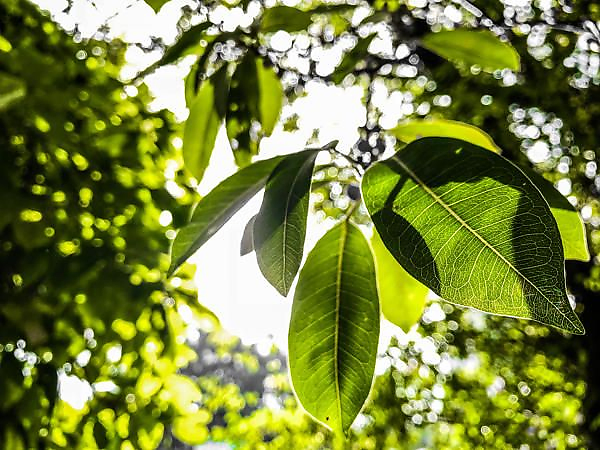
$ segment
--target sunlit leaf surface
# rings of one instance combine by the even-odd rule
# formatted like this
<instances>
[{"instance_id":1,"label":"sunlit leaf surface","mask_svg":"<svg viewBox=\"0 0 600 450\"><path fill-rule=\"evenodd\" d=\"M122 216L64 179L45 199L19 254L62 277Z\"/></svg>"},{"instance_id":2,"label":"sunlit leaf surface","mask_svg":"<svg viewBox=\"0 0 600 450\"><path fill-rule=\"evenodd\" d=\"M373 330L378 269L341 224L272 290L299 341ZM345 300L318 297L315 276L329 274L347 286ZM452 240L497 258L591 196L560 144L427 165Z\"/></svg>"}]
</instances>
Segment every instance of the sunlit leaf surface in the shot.
<instances>
[{"instance_id":1,"label":"sunlit leaf surface","mask_svg":"<svg viewBox=\"0 0 600 450\"><path fill-rule=\"evenodd\" d=\"M200 201L196 208L189 224L179 230L171 249L171 262L170 274L176 269L222 227L230 218L238 210L264 186L270 173L283 157L275 157L270 159L255 163L241 170L221 183Z\"/></svg>"},{"instance_id":2,"label":"sunlit leaf surface","mask_svg":"<svg viewBox=\"0 0 600 450\"><path fill-rule=\"evenodd\" d=\"M422 41L422 45L426 48L451 61L468 67L476 65L481 67L486 73L507 68L516 71L520 71L520 60L518 54L511 44L502 41L490 31L482 30L457 29L431 33L425 36Z\"/></svg>"},{"instance_id":3,"label":"sunlit leaf surface","mask_svg":"<svg viewBox=\"0 0 600 450\"><path fill-rule=\"evenodd\" d=\"M429 289L409 275L390 253L375 229L371 241L371 245L376 267L378 292L382 313L387 319L407 332L420 318L423 312L426 299Z\"/></svg>"},{"instance_id":4,"label":"sunlit leaf surface","mask_svg":"<svg viewBox=\"0 0 600 450\"><path fill-rule=\"evenodd\" d=\"M290 371L294 388L301 403L312 416L336 431L347 431L359 412L368 395L373 375L379 334L379 308L375 279L375 267L368 243L358 228L345 222L331 229L316 245L310 254L301 272L294 299L289 334L289 353Z\"/></svg>"},{"instance_id":5,"label":"sunlit leaf surface","mask_svg":"<svg viewBox=\"0 0 600 450\"><path fill-rule=\"evenodd\" d=\"M316 157L318 152L313 150L309 150L288 156L275 168L266 185L263 203L254 223L253 241L259 267L264 276L282 295L286 296L299 269L303 254L312 174Z\"/></svg>"},{"instance_id":6,"label":"sunlit leaf surface","mask_svg":"<svg viewBox=\"0 0 600 450\"><path fill-rule=\"evenodd\" d=\"M387 248L409 273L447 301L497 314L533 319L573 333L584 333L583 327L570 306L565 287L563 252L558 228L547 204L539 192L519 169L499 156L466 142L448 138L425 138L411 143L390 159L375 165L366 172L362 185L366 205L378 231Z\"/></svg>"}]
</instances>

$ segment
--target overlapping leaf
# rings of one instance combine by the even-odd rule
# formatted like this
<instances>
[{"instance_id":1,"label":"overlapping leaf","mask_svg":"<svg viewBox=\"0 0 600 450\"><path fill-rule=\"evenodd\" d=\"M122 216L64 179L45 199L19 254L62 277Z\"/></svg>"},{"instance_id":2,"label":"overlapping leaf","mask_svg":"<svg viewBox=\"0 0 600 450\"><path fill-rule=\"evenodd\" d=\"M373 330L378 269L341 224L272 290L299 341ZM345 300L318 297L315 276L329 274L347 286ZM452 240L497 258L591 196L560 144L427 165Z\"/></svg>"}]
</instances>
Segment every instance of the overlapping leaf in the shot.
<instances>
[{"instance_id":1,"label":"overlapping leaf","mask_svg":"<svg viewBox=\"0 0 600 450\"><path fill-rule=\"evenodd\" d=\"M168 273L172 273L209 239L245 204L264 186L271 172L284 157L279 156L266 160L257 162L245 168L223 181L199 202L189 224L180 229L171 247L171 267Z\"/></svg>"},{"instance_id":2,"label":"overlapping leaf","mask_svg":"<svg viewBox=\"0 0 600 450\"><path fill-rule=\"evenodd\" d=\"M253 235L253 231L254 225L256 218L255 214L247 223L244 229L242 237L240 244L240 257L250 253L254 250Z\"/></svg>"},{"instance_id":3,"label":"overlapping leaf","mask_svg":"<svg viewBox=\"0 0 600 450\"><path fill-rule=\"evenodd\" d=\"M382 312L386 319L408 332L413 325L418 322L423 312L429 289L409 275L390 253L375 229L371 242L376 269L378 293Z\"/></svg>"},{"instance_id":4,"label":"overlapping leaf","mask_svg":"<svg viewBox=\"0 0 600 450\"><path fill-rule=\"evenodd\" d=\"M373 375L379 334L379 305L375 280L375 267L369 246L362 234L355 226L344 222L330 230L317 244L309 255L300 275L294 298L289 334L289 357L291 377L295 391L303 407L316 419L336 431L347 432L368 396Z\"/></svg>"},{"instance_id":5,"label":"overlapping leaf","mask_svg":"<svg viewBox=\"0 0 600 450\"><path fill-rule=\"evenodd\" d=\"M572 260L589 261L590 257L588 248L586 232L584 224L579 213L573 206L554 186L550 181L546 180L543 176L532 170L526 170L525 173L540 191L549 205L552 213L557 223L560 232L563 245L565 259Z\"/></svg>"},{"instance_id":6,"label":"overlapping leaf","mask_svg":"<svg viewBox=\"0 0 600 450\"><path fill-rule=\"evenodd\" d=\"M563 253L558 227L545 200L527 177L511 163L493 153L459 140L447 138L424 138L410 144L389 160L374 165L366 173L362 181L363 196L370 215L386 247L410 274L448 301L497 314L532 319L574 333L584 333L583 326L571 308L566 294Z\"/></svg>"},{"instance_id":7,"label":"overlapping leaf","mask_svg":"<svg viewBox=\"0 0 600 450\"><path fill-rule=\"evenodd\" d=\"M319 152L312 150L307 150L287 157L275 168L266 185L263 202L254 224L253 241L259 267L264 276L283 296L287 295L301 264L305 239L307 218L312 174L316 157Z\"/></svg>"},{"instance_id":8,"label":"overlapping leaf","mask_svg":"<svg viewBox=\"0 0 600 450\"><path fill-rule=\"evenodd\" d=\"M555 189L553 185L542 176L531 170L523 169L525 173L540 191L549 205L560 232L563 245L565 259L574 260L588 261L590 257L587 242L585 227L577 210ZM432 120L414 120L403 123L394 128L391 133L404 143L409 143L419 138L426 137L450 137L468 142L498 153L502 153L500 149L487 133L476 127L462 122L440 119Z\"/></svg>"},{"instance_id":9,"label":"overlapping leaf","mask_svg":"<svg viewBox=\"0 0 600 450\"><path fill-rule=\"evenodd\" d=\"M447 137L460 139L498 153L501 151L489 135L477 127L461 122L443 119L426 119L424 120L411 120L400 124L390 131L392 134L404 143L409 143L419 138L426 137Z\"/></svg>"},{"instance_id":10,"label":"overlapping leaf","mask_svg":"<svg viewBox=\"0 0 600 450\"><path fill-rule=\"evenodd\" d=\"M477 65L487 72L491 72L507 68L516 71L520 71L520 59L518 53L509 43L501 41L498 36L489 31L484 30L456 29L427 34L421 42L424 47L453 62L467 67Z\"/></svg>"},{"instance_id":11,"label":"overlapping leaf","mask_svg":"<svg viewBox=\"0 0 600 450\"><path fill-rule=\"evenodd\" d=\"M197 179L201 180L210 160L218 132L225 114L227 99L228 82L227 77L227 66L225 65L210 78L201 84L198 94L194 100L184 129L183 154L186 167Z\"/></svg>"}]
</instances>

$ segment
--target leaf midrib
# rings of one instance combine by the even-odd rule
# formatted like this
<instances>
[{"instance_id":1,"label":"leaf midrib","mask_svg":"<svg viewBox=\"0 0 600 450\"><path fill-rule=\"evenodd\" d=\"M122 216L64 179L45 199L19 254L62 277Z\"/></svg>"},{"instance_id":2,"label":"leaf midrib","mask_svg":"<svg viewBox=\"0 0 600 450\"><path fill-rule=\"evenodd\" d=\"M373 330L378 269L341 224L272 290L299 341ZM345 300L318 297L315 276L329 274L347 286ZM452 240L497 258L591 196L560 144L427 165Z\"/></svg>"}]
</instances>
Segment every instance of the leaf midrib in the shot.
<instances>
[{"instance_id":1,"label":"leaf midrib","mask_svg":"<svg viewBox=\"0 0 600 450\"><path fill-rule=\"evenodd\" d=\"M339 336L340 314L341 293L342 269L345 245L347 236L347 225L344 221L340 226L340 235L339 242L336 281L336 296L335 319L334 352L334 370L336 401L338 409L338 417L340 428L343 428L342 410L340 389L339 370Z\"/></svg>"},{"instance_id":2,"label":"leaf midrib","mask_svg":"<svg viewBox=\"0 0 600 450\"><path fill-rule=\"evenodd\" d=\"M581 328L575 323L553 303L550 300L539 288L524 275L509 261L463 219L449 206L432 190L427 185L401 160L399 156L396 156L393 160L398 163L403 170L429 195L433 198L433 200L441 206L464 227L480 240L481 242L495 254L517 274L537 291L552 307L574 327L577 331Z\"/></svg>"},{"instance_id":3,"label":"leaf midrib","mask_svg":"<svg viewBox=\"0 0 600 450\"><path fill-rule=\"evenodd\" d=\"M289 208L292 196L295 191L295 187L298 181L300 174L303 173L307 165L311 162L312 154L302 165L300 169L297 172L292 183L287 197L286 202L284 213L283 229L282 244L282 268L283 276L282 278L284 291L288 293L288 288L286 279L287 275L287 240L287 236L288 218Z\"/></svg>"}]
</instances>

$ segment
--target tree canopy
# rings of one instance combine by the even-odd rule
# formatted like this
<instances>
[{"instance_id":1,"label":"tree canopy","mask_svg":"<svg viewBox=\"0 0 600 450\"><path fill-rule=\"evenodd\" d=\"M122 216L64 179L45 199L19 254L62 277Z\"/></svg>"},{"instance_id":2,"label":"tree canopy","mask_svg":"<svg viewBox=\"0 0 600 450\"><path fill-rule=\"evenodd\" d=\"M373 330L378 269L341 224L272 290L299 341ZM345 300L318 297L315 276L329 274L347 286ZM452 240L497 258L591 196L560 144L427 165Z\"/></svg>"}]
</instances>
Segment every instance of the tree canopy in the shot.
<instances>
[{"instance_id":1,"label":"tree canopy","mask_svg":"<svg viewBox=\"0 0 600 450\"><path fill-rule=\"evenodd\" d=\"M597 261L599 219L595 98L600 80L600 10L589 2L477 2L428 1L304 2L293 6L259 1L198 2L181 7L177 42L124 43L108 37L109 21L90 39L82 39L77 25L69 32L25 0L0 1L0 140L2 148L0 242L0 443L6 448L152 448L220 442L234 448L592 448L600 444L597 327L599 276ZM197 302L193 266L185 262L262 188L263 202L241 237L242 253L254 253L264 278L293 304L287 358L273 350L267 357L222 332L217 317ZM298 117L282 117L283 108L303 96L309 83L362 88L365 119L353 148L320 141L318 129L304 151L264 159L261 144L278 129L294 132ZM165 66L192 62L184 87L189 116L182 124L168 111L152 112L145 77ZM201 198L196 189L210 163L220 131L225 134L239 170ZM131 79L123 80L122 68L131 45L160 57ZM305 248L308 215L316 212L336 224L311 248ZM381 315L401 328L384 355L376 354ZM80 409L60 396L68 385L79 386ZM173 2L147 1L159 15Z\"/></svg>"}]
</instances>

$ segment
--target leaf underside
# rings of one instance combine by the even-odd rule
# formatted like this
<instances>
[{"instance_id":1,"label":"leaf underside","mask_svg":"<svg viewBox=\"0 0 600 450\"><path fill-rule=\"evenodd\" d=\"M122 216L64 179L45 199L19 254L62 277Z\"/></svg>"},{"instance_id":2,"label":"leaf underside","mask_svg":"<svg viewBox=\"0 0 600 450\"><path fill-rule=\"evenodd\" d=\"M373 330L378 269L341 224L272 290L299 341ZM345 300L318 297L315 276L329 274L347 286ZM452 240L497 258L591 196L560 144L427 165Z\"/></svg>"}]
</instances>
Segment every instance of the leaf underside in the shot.
<instances>
[{"instance_id":1,"label":"leaf underside","mask_svg":"<svg viewBox=\"0 0 600 450\"><path fill-rule=\"evenodd\" d=\"M563 252L558 229L549 207L538 190L516 166L499 156L482 148L459 140L447 138L424 138L410 144L389 160L374 165L365 174L362 185L363 194L368 211L386 247L409 273L447 301L496 314L532 319L578 335L584 332L583 326L571 308L566 294Z\"/></svg>"},{"instance_id":2,"label":"leaf underside","mask_svg":"<svg viewBox=\"0 0 600 450\"><path fill-rule=\"evenodd\" d=\"M286 296L299 269L302 260L306 229L306 224L309 206L310 187L315 160L319 152L312 150L307 150L289 156L278 165L268 179L262 204L254 224L253 235L253 241L259 267L264 276L278 291L281 295Z\"/></svg>"},{"instance_id":3,"label":"leaf underside","mask_svg":"<svg viewBox=\"0 0 600 450\"><path fill-rule=\"evenodd\" d=\"M375 268L368 243L360 231L353 225L343 222L332 229L319 241L309 255L300 275L294 298L289 334L289 351L290 373L295 391L303 407L317 420L338 432L347 432L368 396L374 371L379 331L379 305L375 280Z\"/></svg>"}]
</instances>

